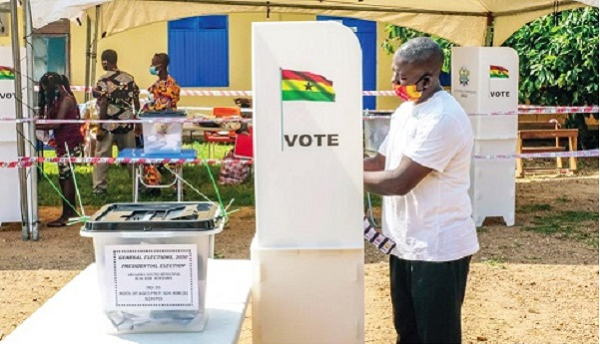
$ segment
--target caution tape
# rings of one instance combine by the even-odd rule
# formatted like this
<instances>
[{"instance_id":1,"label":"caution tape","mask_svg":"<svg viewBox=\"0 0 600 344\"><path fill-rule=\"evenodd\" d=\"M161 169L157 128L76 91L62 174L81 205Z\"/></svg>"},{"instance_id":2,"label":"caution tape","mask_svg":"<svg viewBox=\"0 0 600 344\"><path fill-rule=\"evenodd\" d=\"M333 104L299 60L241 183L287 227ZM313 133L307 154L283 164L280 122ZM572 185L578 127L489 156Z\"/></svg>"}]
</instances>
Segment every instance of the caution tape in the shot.
<instances>
[{"instance_id":1,"label":"caution tape","mask_svg":"<svg viewBox=\"0 0 600 344\"><path fill-rule=\"evenodd\" d=\"M519 158L522 159L549 158L557 158L580 157L599 157L599 152L598 148L593 150L574 151L562 152L531 153L513 154L506 154L484 155L474 155L472 159L479 160L492 160L515 159Z\"/></svg>"},{"instance_id":2,"label":"caution tape","mask_svg":"<svg viewBox=\"0 0 600 344\"><path fill-rule=\"evenodd\" d=\"M44 119L26 118L22 119L8 118L0 118L0 122L10 122L21 123L34 122L37 124L61 124L84 123L96 124L103 123L119 124L132 123L132 124L139 123L184 123L207 124L234 122L240 122L251 123L253 119L237 118L216 118L212 119L200 118L166 118L144 119L114 120L86 119Z\"/></svg>"},{"instance_id":3,"label":"caution tape","mask_svg":"<svg viewBox=\"0 0 600 344\"><path fill-rule=\"evenodd\" d=\"M551 106L529 105L519 105L519 113L521 114L528 113L526 114L557 113L599 113L599 109L598 105L572 106ZM182 89L179 95L186 96L246 96L250 97L253 96L253 91L227 90L204 90ZM375 90L373 91L362 91L363 96L397 96L394 90ZM78 86L71 86L71 90L90 93L93 91L93 87ZM150 93L146 90L141 90L140 93L146 95ZM38 91L38 86L35 86L35 90Z\"/></svg>"},{"instance_id":4,"label":"caution tape","mask_svg":"<svg viewBox=\"0 0 600 344\"><path fill-rule=\"evenodd\" d=\"M471 116L501 116L514 115L518 115L525 114L518 111L505 111L501 112L478 113L469 113L466 115ZM389 119L393 113L395 111L393 110L378 110L377 113L382 113L389 112L389 114L387 115L367 115L363 117L363 120L384 119Z\"/></svg>"},{"instance_id":5,"label":"caution tape","mask_svg":"<svg viewBox=\"0 0 600 344\"><path fill-rule=\"evenodd\" d=\"M112 158L90 157L39 157L21 157L18 161L0 162L0 168L20 168L31 167L38 164L47 163L57 163L88 164L110 164L114 165L131 164L138 164L142 165L153 164L164 164L181 165L185 164L196 165L206 164L211 165L221 165L225 163L234 164L245 164L249 165L253 164L253 160L235 159L227 159L223 160L215 159L188 159L166 158Z\"/></svg>"},{"instance_id":6,"label":"caution tape","mask_svg":"<svg viewBox=\"0 0 600 344\"><path fill-rule=\"evenodd\" d=\"M179 92L181 96L232 96L236 97L245 96L252 96L252 91L223 90L197 90L183 89ZM86 92L90 93L93 91L93 87L77 86L71 86L71 91ZM140 93L146 95L150 93L146 90L141 90Z\"/></svg>"},{"instance_id":7,"label":"caution tape","mask_svg":"<svg viewBox=\"0 0 600 344\"><path fill-rule=\"evenodd\" d=\"M37 164L48 163L98 164L111 164L115 165L128 164L170 164L181 165L185 164L196 165L204 164L213 165L221 165L225 163L238 164L245 164L252 165L254 160L234 159L227 159L223 160L215 159L188 159L166 158L122 158L78 157L23 157L16 161L12 161L0 162L0 168L22 168L31 167ZM472 158L476 160L498 160L515 159L519 158L524 159L547 158L562 158L577 157L582 158L599 156L599 149L590 150L565 152L532 153L514 154L476 155Z\"/></svg>"},{"instance_id":8,"label":"caution tape","mask_svg":"<svg viewBox=\"0 0 600 344\"><path fill-rule=\"evenodd\" d=\"M518 111L501 111L482 113L468 113L467 116L496 116L519 115L548 114L559 114L582 113L599 113L599 108L597 105L587 106L551 106L547 107L535 106L523 106L519 105ZM377 110L373 113L389 113L389 115L369 115L363 116L365 120L381 118L389 118L390 116L395 110Z\"/></svg>"},{"instance_id":9,"label":"caution tape","mask_svg":"<svg viewBox=\"0 0 600 344\"><path fill-rule=\"evenodd\" d=\"M546 106L541 106L519 105L519 114L558 114L581 113L599 113L599 108L597 105L581 106L552 106L544 107Z\"/></svg>"}]
</instances>

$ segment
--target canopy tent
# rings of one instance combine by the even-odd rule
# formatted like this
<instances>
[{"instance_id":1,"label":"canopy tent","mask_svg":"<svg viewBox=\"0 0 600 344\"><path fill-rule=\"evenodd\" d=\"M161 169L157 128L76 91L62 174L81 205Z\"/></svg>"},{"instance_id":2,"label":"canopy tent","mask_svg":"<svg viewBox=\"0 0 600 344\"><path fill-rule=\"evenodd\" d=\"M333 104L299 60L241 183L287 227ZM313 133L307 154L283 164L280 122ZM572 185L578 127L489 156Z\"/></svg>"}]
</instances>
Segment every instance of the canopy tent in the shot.
<instances>
[{"instance_id":1,"label":"canopy tent","mask_svg":"<svg viewBox=\"0 0 600 344\"><path fill-rule=\"evenodd\" d=\"M186 0L166 1L132 0L30 0L32 11L32 21L35 29L62 18L74 19L81 16L82 11L93 11L92 7L100 5L101 18L100 31L106 36L155 22L172 20L193 16L211 14L223 14L239 12L299 13L349 17L388 23L411 28L439 36L464 46L500 45L523 25L539 17L549 13L590 5L598 7L598 0L445 0L353 0L272 0L266 1L244 0ZM492 23L494 32L493 42L485 42Z\"/></svg>"},{"instance_id":2,"label":"canopy tent","mask_svg":"<svg viewBox=\"0 0 600 344\"><path fill-rule=\"evenodd\" d=\"M599 0L448 0L272 0L265 1L247 0L165 0L161 1L139 0L19 0L24 6L27 56L31 56L31 35L34 28L40 28L59 19L81 19L86 12L94 12L86 18L100 18L100 23L96 23L95 37L99 28L104 36L114 34L151 23L207 14L225 14L239 12L265 12L268 18L269 13L298 13L357 18L393 24L414 29L439 36L464 46L500 45L523 25L546 14L589 5L597 7ZM22 238L38 240L37 219L37 194L35 182L35 168L29 177L19 169L21 198ZM23 111L19 103L22 98L19 43L19 35L11 34L15 73L15 99L17 103L16 118L23 119ZM6 11L5 3L10 2L11 22L11 32L18 32L17 0L0 0L0 11ZM32 60L28 59L26 76L29 99L33 99ZM18 156L25 156L24 137L18 136L17 140ZM88 21L88 56L96 55L89 50L90 34ZM29 125L30 136L34 137L34 126ZM27 202L28 191L31 204ZM493 26L493 41L490 33ZM29 117L34 116L30 109Z\"/></svg>"}]
</instances>

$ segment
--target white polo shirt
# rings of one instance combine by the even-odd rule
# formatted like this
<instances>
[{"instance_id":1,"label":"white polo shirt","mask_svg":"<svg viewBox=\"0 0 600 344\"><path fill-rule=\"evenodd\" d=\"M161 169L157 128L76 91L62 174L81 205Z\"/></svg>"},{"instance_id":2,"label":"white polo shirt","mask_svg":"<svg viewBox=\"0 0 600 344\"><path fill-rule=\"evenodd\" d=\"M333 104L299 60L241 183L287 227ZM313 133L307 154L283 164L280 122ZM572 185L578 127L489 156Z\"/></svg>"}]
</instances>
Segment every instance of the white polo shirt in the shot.
<instances>
[{"instance_id":1,"label":"white polo shirt","mask_svg":"<svg viewBox=\"0 0 600 344\"><path fill-rule=\"evenodd\" d=\"M470 166L473 137L470 122L465 112L454 98L445 91L439 91L424 103L404 102L391 117L390 130L378 152L386 157L386 170L396 169L402 157L406 156L415 162L433 170L414 188L404 196L383 196L383 233L398 244L392 253L402 259L439 262L456 260L475 253L479 248L475 226L471 216L472 210L468 191L470 183Z\"/></svg>"}]
</instances>

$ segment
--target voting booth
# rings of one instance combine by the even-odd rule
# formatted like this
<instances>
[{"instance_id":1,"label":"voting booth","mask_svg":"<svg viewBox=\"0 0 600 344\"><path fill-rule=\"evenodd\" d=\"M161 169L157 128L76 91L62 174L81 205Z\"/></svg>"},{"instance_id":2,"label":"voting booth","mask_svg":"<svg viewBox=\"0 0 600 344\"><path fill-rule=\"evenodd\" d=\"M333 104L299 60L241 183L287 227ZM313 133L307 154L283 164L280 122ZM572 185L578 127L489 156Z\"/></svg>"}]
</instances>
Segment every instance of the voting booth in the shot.
<instances>
[{"instance_id":1,"label":"voting booth","mask_svg":"<svg viewBox=\"0 0 600 344\"><path fill-rule=\"evenodd\" d=\"M363 213L361 75L361 52L358 40L350 29L333 22L291 22L287 23L254 23L252 35L254 118L256 233L251 249L253 272L253 344L311 343L315 344L364 343Z\"/></svg>"},{"instance_id":2,"label":"voting booth","mask_svg":"<svg viewBox=\"0 0 600 344\"><path fill-rule=\"evenodd\" d=\"M5 222L21 222L21 203L17 201L20 197L18 169L14 168L4 168L0 170L0 188L5 195L11 195L11 197L6 197L0 198L0 223ZM0 118L16 118L15 89L12 48L8 47L0 47ZM0 161L15 161L18 159L17 148L17 128L15 122L8 121L0 122ZM21 56L25 56L25 49L21 49ZM21 70L25 70L25 63L23 63ZM24 105L23 113L28 113ZM23 134L28 137L27 133Z\"/></svg>"},{"instance_id":3,"label":"voting booth","mask_svg":"<svg viewBox=\"0 0 600 344\"><path fill-rule=\"evenodd\" d=\"M483 156L514 155L516 151L518 128L518 86L519 68L518 57L514 49L502 47L461 47L452 49L452 94L462 106L469 116L472 126L475 140L473 151L474 156ZM470 193L473 209L473 217L477 226L481 226L486 217L501 216L509 227L515 224L515 158L498 158L475 158L471 164L471 182Z\"/></svg>"}]
</instances>

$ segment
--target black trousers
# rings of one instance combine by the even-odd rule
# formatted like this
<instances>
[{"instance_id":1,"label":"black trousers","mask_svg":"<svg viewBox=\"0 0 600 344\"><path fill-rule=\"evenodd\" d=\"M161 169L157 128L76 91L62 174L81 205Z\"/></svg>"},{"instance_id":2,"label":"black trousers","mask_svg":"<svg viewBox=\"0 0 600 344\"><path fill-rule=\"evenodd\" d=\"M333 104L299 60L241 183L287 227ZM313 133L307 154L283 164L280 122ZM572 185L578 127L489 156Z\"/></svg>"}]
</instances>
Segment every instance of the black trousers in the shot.
<instances>
[{"instance_id":1,"label":"black trousers","mask_svg":"<svg viewBox=\"0 0 600 344\"><path fill-rule=\"evenodd\" d=\"M464 299L471 255L454 261L443 262L407 261L390 254L390 273L391 295L394 317L394 323L398 336L396 344L461 343L461 309Z\"/></svg>"}]
</instances>

